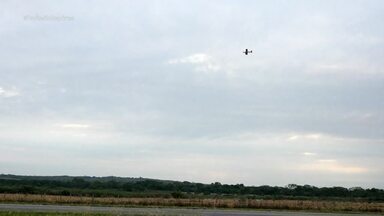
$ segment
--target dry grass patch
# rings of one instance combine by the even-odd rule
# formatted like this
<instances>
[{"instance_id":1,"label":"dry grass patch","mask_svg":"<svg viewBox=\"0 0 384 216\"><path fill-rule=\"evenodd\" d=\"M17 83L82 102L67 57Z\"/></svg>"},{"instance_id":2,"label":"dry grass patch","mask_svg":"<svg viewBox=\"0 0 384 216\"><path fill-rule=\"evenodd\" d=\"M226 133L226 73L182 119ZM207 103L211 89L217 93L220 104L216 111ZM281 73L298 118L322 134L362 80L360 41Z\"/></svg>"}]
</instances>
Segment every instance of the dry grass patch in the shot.
<instances>
[{"instance_id":1,"label":"dry grass patch","mask_svg":"<svg viewBox=\"0 0 384 216\"><path fill-rule=\"evenodd\" d=\"M0 202L13 202L36 203L63 204L96 205L107 205L130 206L167 206L190 207L224 208L239 208L262 209L298 210L322 211L326 212L330 211L355 212L373 212L384 213L384 202L368 202L334 201L293 200L273 200L237 199L196 199L198 198L188 199L162 198L127 198L105 197L92 197L70 196L42 195L18 194L0 194Z\"/></svg>"}]
</instances>

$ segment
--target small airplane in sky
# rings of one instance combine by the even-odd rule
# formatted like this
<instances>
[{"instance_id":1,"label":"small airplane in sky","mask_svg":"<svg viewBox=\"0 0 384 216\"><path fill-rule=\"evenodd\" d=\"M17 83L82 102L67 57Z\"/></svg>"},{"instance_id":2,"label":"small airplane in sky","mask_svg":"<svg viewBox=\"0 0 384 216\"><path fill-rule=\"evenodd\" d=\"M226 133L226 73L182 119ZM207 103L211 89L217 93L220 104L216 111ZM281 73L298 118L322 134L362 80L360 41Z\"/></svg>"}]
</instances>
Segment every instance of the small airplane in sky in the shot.
<instances>
[{"instance_id":1,"label":"small airplane in sky","mask_svg":"<svg viewBox=\"0 0 384 216\"><path fill-rule=\"evenodd\" d=\"M249 55L247 54L252 53L252 50L244 49L246 50L242 53L245 53L245 55Z\"/></svg>"}]
</instances>

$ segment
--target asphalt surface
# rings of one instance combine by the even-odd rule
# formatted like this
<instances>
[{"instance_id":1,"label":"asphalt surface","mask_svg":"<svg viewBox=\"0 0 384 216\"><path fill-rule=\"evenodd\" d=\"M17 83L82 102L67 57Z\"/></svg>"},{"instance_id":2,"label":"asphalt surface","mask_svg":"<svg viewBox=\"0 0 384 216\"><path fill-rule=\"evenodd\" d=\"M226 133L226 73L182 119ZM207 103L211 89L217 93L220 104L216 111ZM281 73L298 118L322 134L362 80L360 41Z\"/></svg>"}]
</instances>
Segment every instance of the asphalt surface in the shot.
<instances>
[{"instance_id":1,"label":"asphalt surface","mask_svg":"<svg viewBox=\"0 0 384 216\"><path fill-rule=\"evenodd\" d=\"M46 205L24 204L0 204L0 211L12 211L35 212L71 212L94 213L107 213L119 215L177 215L181 216L184 215L188 216L191 215L214 216L297 216L347 216L345 215L351 216L351 214L342 214L320 213L297 212L289 211L266 211L244 210L224 210L220 209L178 208L150 208L142 207L144 208L116 207L88 206L55 205ZM360 215L368 215L372 216L372 214L357 214Z\"/></svg>"}]
</instances>

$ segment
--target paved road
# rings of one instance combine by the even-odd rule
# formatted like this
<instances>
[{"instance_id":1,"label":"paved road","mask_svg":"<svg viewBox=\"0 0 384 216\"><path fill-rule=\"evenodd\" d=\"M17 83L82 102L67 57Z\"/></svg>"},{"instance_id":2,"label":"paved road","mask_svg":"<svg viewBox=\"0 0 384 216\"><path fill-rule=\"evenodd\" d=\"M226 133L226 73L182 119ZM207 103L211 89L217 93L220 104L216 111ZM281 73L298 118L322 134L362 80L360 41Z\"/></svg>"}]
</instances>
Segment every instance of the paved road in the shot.
<instances>
[{"instance_id":1,"label":"paved road","mask_svg":"<svg viewBox=\"0 0 384 216\"><path fill-rule=\"evenodd\" d=\"M114 207L88 206L81 206L59 205L45 205L23 204L0 204L0 211L13 211L36 212L68 212L103 213L110 213L118 215L174 215L183 216L181 215L190 216L194 215L209 216L297 216L347 216L345 215L352 216L347 214L337 214L317 213L295 212L271 211L240 210L231 210L187 208L136 208ZM368 214L358 214L360 215L364 215L368 216Z\"/></svg>"}]
</instances>

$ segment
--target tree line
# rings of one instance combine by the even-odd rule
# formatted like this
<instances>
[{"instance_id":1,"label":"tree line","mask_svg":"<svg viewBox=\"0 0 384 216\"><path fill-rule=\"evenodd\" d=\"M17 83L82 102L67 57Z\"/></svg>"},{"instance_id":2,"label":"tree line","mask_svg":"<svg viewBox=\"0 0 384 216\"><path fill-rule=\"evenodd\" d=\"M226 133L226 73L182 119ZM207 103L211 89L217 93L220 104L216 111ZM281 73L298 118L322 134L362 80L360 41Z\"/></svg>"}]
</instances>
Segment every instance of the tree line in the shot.
<instances>
[{"instance_id":1,"label":"tree line","mask_svg":"<svg viewBox=\"0 0 384 216\"><path fill-rule=\"evenodd\" d=\"M147 195L151 194L154 195L179 198L201 195L202 196L246 196L249 198L261 198L265 197L270 198L311 198L330 199L334 198L349 199L361 199L375 201L384 201L384 190L374 188L364 189L360 187L349 188L339 187L317 187L309 185L301 185L291 184L283 187L263 185L265 186L245 186L242 184L222 184L218 182L207 184L188 182L168 181L148 179L136 179L128 181L121 181L113 179L105 180L96 178L74 177L69 180L52 180L48 178L30 179L26 178L14 179L0 179L0 193L18 193L41 194L78 195L103 196L118 196Z\"/></svg>"}]
</instances>

